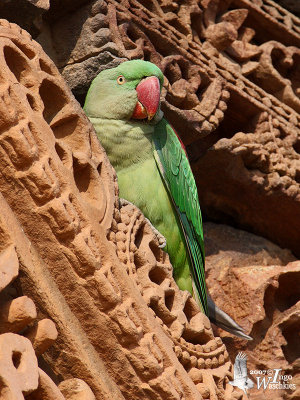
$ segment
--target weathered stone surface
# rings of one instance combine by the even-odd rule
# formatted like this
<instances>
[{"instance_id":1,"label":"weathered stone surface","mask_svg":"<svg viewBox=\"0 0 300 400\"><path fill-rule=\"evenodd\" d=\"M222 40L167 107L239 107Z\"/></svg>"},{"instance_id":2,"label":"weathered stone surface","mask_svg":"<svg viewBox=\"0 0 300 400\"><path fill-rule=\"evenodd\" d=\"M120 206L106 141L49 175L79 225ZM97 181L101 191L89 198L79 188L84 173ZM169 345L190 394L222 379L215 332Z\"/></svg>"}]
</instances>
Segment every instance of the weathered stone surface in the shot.
<instances>
[{"instance_id":1,"label":"weathered stone surface","mask_svg":"<svg viewBox=\"0 0 300 400\"><path fill-rule=\"evenodd\" d=\"M214 220L222 220L228 223L234 223L240 227L249 227L255 232L274 241L283 247L289 248L299 257L300 195L299 177L300 165L300 160L298 152L298 130L284 128L275 120L270 119L264 112L258 122L251 120L245 130L250 133L238 132L231 139L224 138L216 142L193 166L199 190L200 203L205 214ZM254 133L250 125L256 122Z\"/></svg>"},{"instance_id":2,"label":"weathered stone surface","mask_svg":"<svg viewBox=\"0 0 300 400\"><path fill-rule=\"evenodd\" d=\"M276 0L276 4L277 3L282 7L283 7L288 10L299 18L300 16L300 5L298 1L296 0Z\"/></svg>"},{"instance_id":3,"label":"weathered stone surface","mask_svg":"<svg viewBox=\"0 0 300 400\"><path fill-rule=\"evenodd\" d=\"M267 390L263 393L265 399L297 398L295 390L299 384L299 367L300 347L299 343L300 293L300 261L295 261L284 266L270 265L251 265L251 261L248 265L220 267L220 263L214 266L213 276L208 271L208 286L213 298L220 307L231 315L245 328L247 333L253 338L253 342L247 344L227 333L216 330L222 338L233 362L238 352L243 351L248 355L248 371L271 371L265 376L275 376L274 368L281 369L280 376L291 376L286 383L295 385L294 390ZM251 398L261 399L262 391L255 388L251 389ZM259 372L248 375L256 382L256 378L263 376Z\"/></svg>"},{"instance_id":4,"label":"weathered stone surface","mask_svg":"<svg viewBox=\"0 0 300 400\"><path fill-rule=\"evenodd\" d=\"M66 400L95 400L95 397L88 385L83 381L79 379L75 378L73 379L69 379L64 381L60 383L59 388L65 397Z\"/></svg>"},{"instance_id":5,"label":"weathered stone surface","mask_svg":"<svg viewBox=\"0 0 300 400\"><path fill-rule=\"evenodd\" d=\"M3 290L0 304L12 304L22 294L32 299L38 312L36 326L25 328L25 335L39 337L38 325L49 318L55 322L59 335L53 346L42 356L53 369L53 379L80 378L87 382L94 394L83 388L82 395L98 398L131 399L152 398L159 399L242 398L243 392L228 384L232 377L232 367L222 340L214 337L208 319L202 315L189 294L179 292L173 280L169 261L158 247L155 236L137 209L129 207L119 209L115 176L88 122L52 63L26 33L2 20L0 44L0 90L0 188L3 195L0 199L0 249L4 251L12 245L12 264L0 264L0 271L10 275L8 281L17 275L16 255L20 261L20 275L13 287ZM299 254L299 208L299 62L300 24L297 18L269 0L198 1L188 0L179 3L166 0L151 2L131 0L81 1L53 1L49 12L39 2L23 1L34 6L34 24L30 19L29 25L54 60L79 100L83 100L89 83L101 69L113 66L126 59L140 58L154 62L163 70L165 77L162 104L165 114L185 142L197 180L202 208L211 219L237 225L267 237ZM220 263L220 258L212 258L216 269L208 267L208 280L218 304L233 315L256 339L251 345L235 341L222 333L233 357L240 348L249 355L249 367L275 365L274 359L296 378L298 352L292 353L299 325L299 294L292 284L298 279L298 264L287 264L290 254L275 250L266 243L257 245L250 239L249 247L256 252L253 256L240 256L230 253ZM77 390L62 393L48 375L39 370L39 387L25 398L71 398ZM41 335L42 339L35 347L43 351L54 338ZM278 394L288 399L297 399L297 391ZM235 309L227 309L231 295ZM29 22L25 11L23 28ZM25 311L20 321L26 326Z\"/></svg>"},{"instance_id":6,"label":"weathered stone surface","mask_svg":"<svg viewBox=\"0 0 300 400\"><path fill-rule=\"evenodd\" d=\"M37 389L32 393L28 396L26 396L26 399L33 400L45 399L48 400L63 400L65 399L61 392L60 391L57 386L51 379L43 370L39 369L38 368L39 378L39 385Z\"/></svg>"},{"instance_id":7,"label":"weathered stone surface","mask_svg":"<svg viewBox=\"0 0 300 400\"><path fill-rule=\"evenodd\" d=\"M34 303L31 299L26 296L22 296L17 298L3 303L0 312L0 322L1 320L0 331L1 333L8 332L18 332L25 328L28 324L35 320L37 316L36 308Z\"/></svg>"},{"instance_id":8,"label":"weathered stone surface","mask_svg":"<svg viewBox=\"0 0 300 400\"><path fill-rule=\"evenodd\" d=\"M263 238L228 226L211 223L204 223L204 235L206 246L206 278L210 294L219 306L239 321L240 324L249 332L250 313L255 309L261 308L256 304L257 296L251 292L253 286L252 281L256 282L258 276L252 271L260 271L263 276L262 280L258 279L257 286L266 289L263 285L264 280L269 279L270 273L274 273L275 264L277 273L281 270L284 275L287 264L295 265L291 262L296 260L290 251L281 248ZM249 314L245 315L242 320L238 310L243 314L244 307L248 307ZM243 277L250 277L244 279L236 285L236 281ZM237 271L238 277L235 278L233 271ZM282 291L289 289L286 286ZM253 301L256 306L251 306ZM242 307L239 305L243 303Z\"/></svg>"},{"instance_id":9,"label":"weathered stone surface","mask_svg":"<svg viewBox=\"0 0 300 400\"><path fill-rule=\"evenodd\" d=\"M34 349L37 355L43 354L54 342L57 338L58 333L57 332L55 325L51 320L47 319L42 319L32 328L27 332L26 336L32 343Z\"/></svg>"},{"instance_id":10,"label":"weathered stone surface","mask_svg":"<svg viewBox=\"0 0 300 400\"><path fill-rule=\"evenodd\" d=\"M1 243L0 265L0 290L4 289L18 274L19 270L19 265L17 255L15 251L14 246L10 245L3 249L3 244ZM8 238L4 236L2 240L4 242Z\"/></svg>"},{"instance_id":11,"label":"weathered stone surface","mask_svg":"<svg viewBox=\"0 0 300 400\"><path fill-rule=\"evenodd\" d=\"M64 397L57 386L45 372L38 368L37 356L44 353L57 337L57 333L54 323L48 319L39 320L35 328L29 325L38 318L34 302L26 296L16 297L17 291L13 286L17 281L13 282L19 269L19 263L18 256L24 262L24 248L26 248L26 238L20 228L17 221L13 219L12 212L0 194L1 211L5 216L5 223L2 216L0 223L0 228L2 236L1 245L4 249L2 253L10 256L0 257L0 270L6 269L6 279L0 291L0 324L1 328L0 341L0 363L1 399L6 400L16 399L37 400L61 400L73 398L91 400L95 398L87 384L78 379L76 388L83 388L77 391L67 383L61 382L62 387L64 387ZM15 334L21 331L26 332L27 338L20 334ZM78 397L72 397L75 391ZM8 260L15 260L8 264ZM87 393L91 397L86 397Z\"/></svg>"},{"instance_id":12,"label":"weathered stone surface","mask_svg":"<svg viewBox=\"0 0 300 400\"><path fill-rule=\"evenodd\" d=\"M29 340L19 335L11 333L5 333L0 336L0 360L1 392L4 392L4 399L14 398L21 399L23 394L28 394L38 388L38 369L36 356Z\"/></svg>"},{"instance_id":13,"label":"weathered stone surface","mask_svg":"<svg viewBox=\"0 0 300 400\"><path fill-rule=\"evenodd\" d=\"M284 266L288 263L297 260L288 249L283 249L262 237L231 227L227 225L204 222L204 229L205 250L206 258L206 271L214 282L217 278L219 271L224 270L228 267L232 268L235 267L240 268L250 266L263 266L280 265Z\"/></svg>"},{"instance_id":14,"label":"weathered stone surface","mask_svg":"<svg viewBox=\"0 0 300 400\"><path fill-rule=\"evenodd\" d=\"M32 33L38 34L41 23L41 17L45 12L49 10L50 6L50 0L6 0L0 3L0 17L16 23L21 25L23 28L28 30Z\"/></svg>"},{"instance_id":15,"label":"weathered stone surface","mask_svg":"<svg viewBox=\"0 0 300 400\"><path fill-rule=\"evenodd\" d=\"M250 389L250 398L261 399L263 389L257 390L257 377L264 377L258 373L250 374L250 371L267 370L273 371L265 376L274 378L274 368L282 369L279 375L291 375L293 379L288 379L288 384L295 384L298 388L299 380L298 362L300 354L299 341L297 337L299 330L300 291L299 293L300 266L299 262L289 262L295 259L290 251L282 249L265 239L227 226L210 223L204 223L204 229L206 248L206 273L208 289L216 304L224 310L243 326L248 334L253 338L253 342L246 343L227 333L214 327L214 333L221 336L229 352L230 357L233 363L239 350L245 352L248 358L248 375L254 380L256 388ZM290 391L282 390L271 390L267 389L264 393L264 399L282 399Z\"/></svg>"}]
</instances>

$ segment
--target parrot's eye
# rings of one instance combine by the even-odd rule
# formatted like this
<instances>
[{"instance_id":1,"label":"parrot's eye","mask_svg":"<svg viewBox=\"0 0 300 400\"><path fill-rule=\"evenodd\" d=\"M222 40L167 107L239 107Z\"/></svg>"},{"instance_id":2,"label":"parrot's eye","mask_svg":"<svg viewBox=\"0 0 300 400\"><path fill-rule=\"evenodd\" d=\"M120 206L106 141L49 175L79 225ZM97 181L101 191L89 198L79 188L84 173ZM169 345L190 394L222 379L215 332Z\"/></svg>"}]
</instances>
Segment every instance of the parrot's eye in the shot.
<instances>
[{"instance_id":1,"label":"parrot's eye","mask_svg":"<svg viewBox=\"0 0 300 400\"><path fill-rule=\"evenodd\" d=\"M124 84L126 81L124 77L125 76L120 75L117 79L117 83L120 85Z\"/></svg>"}]
</instances>

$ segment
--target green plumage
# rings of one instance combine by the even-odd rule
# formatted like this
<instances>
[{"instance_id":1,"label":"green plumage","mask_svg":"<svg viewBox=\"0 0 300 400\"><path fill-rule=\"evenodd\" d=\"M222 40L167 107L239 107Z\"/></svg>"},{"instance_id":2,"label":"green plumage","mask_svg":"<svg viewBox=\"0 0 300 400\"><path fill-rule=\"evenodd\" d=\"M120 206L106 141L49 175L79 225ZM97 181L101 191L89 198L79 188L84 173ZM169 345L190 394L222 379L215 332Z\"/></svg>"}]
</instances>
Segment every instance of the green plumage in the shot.
<instances>
[{"instance_id":1,"label":"green plumage","mask_svg":"<svg viewBox=\"0 0 300 400\"><path fill-rule=\"evenodd\" d=\"M168 122L163 118L155 128L153 139L155 152L158 154L157 163L161 173L171 195L172 201L180 222L180 226L185 238L186 248L189 254L187 261L197 295L203 309L207 314L207 300L204 267L205 266L202 221L196 184L186 154L179 141L176 134Z\"/></svg>"},{"instance_id":2,"label":"green plumage","mask_svg":"<svg viewBox=\"0 0 300 400\"><path fill-rule=\"evenodd\" d=\"M204 251L201 215L196 185L187 157L174 131L167 121L158 112L152 123L130 119L137 101L136 86L144 77L157 76L162 87L163 76L160 70L153 64L138 60L123 63L116 68L104 71L94 80L88 93L84 109L95 128L100 141L104 147L112 164L116 169L121 197L137 205L151 222L166 239L167 244L165 248L169 255L174 269L174 277L182 290L188 290L193 293L193 280L197 301L207 315L207 303L204 273ZM119 74L126 78L126 83L121 86L115 84Z\"/></svg>"}]
</instances>

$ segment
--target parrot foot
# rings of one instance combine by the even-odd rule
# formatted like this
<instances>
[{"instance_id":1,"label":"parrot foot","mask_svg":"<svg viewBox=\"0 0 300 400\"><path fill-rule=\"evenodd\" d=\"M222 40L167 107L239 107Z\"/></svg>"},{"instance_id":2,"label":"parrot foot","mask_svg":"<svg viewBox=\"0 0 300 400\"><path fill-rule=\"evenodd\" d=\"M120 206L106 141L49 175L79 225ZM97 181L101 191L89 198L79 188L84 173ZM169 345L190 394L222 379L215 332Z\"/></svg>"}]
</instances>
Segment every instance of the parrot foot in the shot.
<instances>
[{"instance_id":1,"label":"parrot foot","mask_svg":"<svg viewBox=\"0 0 300 400\"><path fill-rule=\"evenodd\" d=\"M166 245L166 239L152 224L149 220L150 219L145 218L148 223L151 227L155 234L159 243L159 248L164 248ZM127 205L132 205L134 204L125 199L121 198L119 198L119 207L121 208Z\"/></svg>"}]
</instances>

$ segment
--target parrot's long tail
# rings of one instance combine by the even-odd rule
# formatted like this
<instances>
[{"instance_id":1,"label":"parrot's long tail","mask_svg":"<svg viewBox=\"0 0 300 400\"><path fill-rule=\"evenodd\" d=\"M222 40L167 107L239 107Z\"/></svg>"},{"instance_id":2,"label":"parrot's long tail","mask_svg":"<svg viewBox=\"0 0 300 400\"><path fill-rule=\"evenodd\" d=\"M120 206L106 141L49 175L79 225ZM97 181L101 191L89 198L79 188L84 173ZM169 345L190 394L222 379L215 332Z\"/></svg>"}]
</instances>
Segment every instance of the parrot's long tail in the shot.
<instances>
[{"instance_id":1,"label":"parrot's long tail","mask_svg":"<svg viewBox=\"0 0 300 400\"><path fill-rule=\"evenodd\" d=\"M249 340L253 340L251 337L245 334L243 328L236 323L232 318L218 307L216 305L209 295L208 294L207 298L209 318L212 323L226 331L229 332L238 337Z\"/></svg>"}]
</instances>

